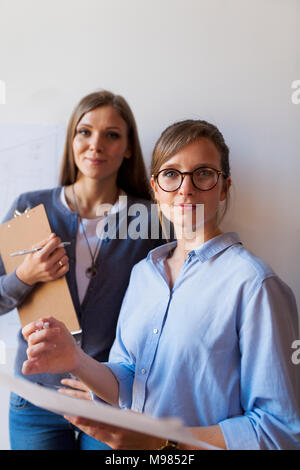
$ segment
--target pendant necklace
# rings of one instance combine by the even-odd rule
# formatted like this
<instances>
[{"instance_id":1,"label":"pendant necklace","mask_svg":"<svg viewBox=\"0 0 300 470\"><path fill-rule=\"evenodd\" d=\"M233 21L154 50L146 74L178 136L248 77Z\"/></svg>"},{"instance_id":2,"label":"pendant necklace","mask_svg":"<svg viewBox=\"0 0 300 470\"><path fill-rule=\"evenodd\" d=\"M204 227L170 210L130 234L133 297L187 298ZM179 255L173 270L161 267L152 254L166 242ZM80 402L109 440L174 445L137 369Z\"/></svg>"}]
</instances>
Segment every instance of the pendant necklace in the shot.
<instances>
[{"instance_id":1,"label":"pendant necklace","mask_svg":"<svg viewBox=\"0 0 300 470\"><path fill-rule=\"evenodd\" d=\"M173 256L174 252L177 247L178 246L176 246L171 249L170 250L167 256L167 258L171 258ZM189 258L189 254L190 250L184 250L184 258L185 260Z\"/></svg>"},{"instance_id":2,"label":"pendant necklace","mask_svg":"<svg viewBox=\"0 0 300 470\"><path fill-rule=\"evenodd\" d=\"M97 275L98 271L96 267L96 255L101 242L101 238L98 238L98 239L94 253L93 254L85 231L85 230L79 210L77 202L76 193L75 195L74 185L72 185L73 196L75 205L78 215L80 223L84 236L87 245L91 258L91 265L86 269L85 274L88 279L92 279L93 278Z\"/></svg>"}]
</instances>

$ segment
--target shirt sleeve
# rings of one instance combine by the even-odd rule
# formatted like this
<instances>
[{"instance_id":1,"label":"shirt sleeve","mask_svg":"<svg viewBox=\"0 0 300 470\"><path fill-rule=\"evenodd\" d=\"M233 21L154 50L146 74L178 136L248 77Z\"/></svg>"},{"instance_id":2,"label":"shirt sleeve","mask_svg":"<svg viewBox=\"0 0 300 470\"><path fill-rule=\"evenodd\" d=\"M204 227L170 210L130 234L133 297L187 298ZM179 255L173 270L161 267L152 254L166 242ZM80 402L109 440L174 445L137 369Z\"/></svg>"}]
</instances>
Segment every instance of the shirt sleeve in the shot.
<instances>
[{"instance_id":1,"label":"shirt sleeve","mask_svg":"<svg viewBox=\"0 0 300 470\"><path fill-rule=\"evenodd\" d=\"M298 335L298 319L296 303L291 290L278 278L274 276L258 283L246 306L240 314L238 329L241 358L240 382L241 390L241 405L244 411L243 415L226 419L219 423L228 449L300 449L299 370L291 360L292 352L291 345Z\"/></svg>"}]
</instances>

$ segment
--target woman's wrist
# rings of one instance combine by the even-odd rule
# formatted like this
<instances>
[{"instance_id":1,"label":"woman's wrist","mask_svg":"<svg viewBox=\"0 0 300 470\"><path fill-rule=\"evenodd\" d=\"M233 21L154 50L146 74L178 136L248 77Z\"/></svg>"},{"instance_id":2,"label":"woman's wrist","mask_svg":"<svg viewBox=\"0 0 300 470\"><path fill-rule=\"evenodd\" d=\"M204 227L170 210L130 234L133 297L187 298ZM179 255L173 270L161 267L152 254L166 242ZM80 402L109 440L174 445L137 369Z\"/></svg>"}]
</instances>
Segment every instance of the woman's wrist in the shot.
<instances>
[{"instance_id":1,"label":"woman's wrist","mask_svg":"<svg viewBox=\"0 0 300 470\"><path fill-rule=\"evenodd\" d=\"M31 279L24 273L22 269L22 265L21 265L17 267L16 271L16 275L20 281L29 286L33 286L36 282L32 279Z\"/></svg>"},{"instance_id":2,"label":"woman's wrist","mask_svg":"<svg viewBox=\"0 0 300 470\"><path fill-rule=\"evenodd\" d=\"M180 449L182 448L177 441L165 440L162 443L156 450L173 450Z\"/></svg>"},{"instance_id":3,"label":"woman's wrist","mask_svg":"<svg viewBox=\"0 0 300 470\"><path fill-rule=\"evenodd\" d=\"M84 369L84 365L85 353L75 342L73 356L74 354L73 362L74 360L74 367L69 372L76 377L80 379L81 374L82 376L82 372Z\"/></svg>"}]
</instances>

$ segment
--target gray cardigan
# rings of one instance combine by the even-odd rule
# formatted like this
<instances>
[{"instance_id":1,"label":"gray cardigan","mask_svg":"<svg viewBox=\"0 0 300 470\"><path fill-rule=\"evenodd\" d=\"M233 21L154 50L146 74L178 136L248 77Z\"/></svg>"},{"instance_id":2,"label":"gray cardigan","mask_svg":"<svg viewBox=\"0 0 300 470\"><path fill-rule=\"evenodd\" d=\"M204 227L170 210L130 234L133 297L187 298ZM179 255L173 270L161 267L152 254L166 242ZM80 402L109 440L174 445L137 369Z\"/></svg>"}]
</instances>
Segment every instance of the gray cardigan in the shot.
<instances>
[{"instance_id":1,"label":"gray cardigan","mask_svg":"<svg viewBox=\"0 0 300 470\"><path fill-rule=\"evenodd\" d=\"M39 204L44 204L52 231L58 235L62 240L72 242L70 246L66 247L70 268L66 276L71 295L82 331L82 349L88 354L99 361L106 361L115 336L115 331L122 300L127 287L131 270L136 263L145 257L150 250L166 242L162 235L157 240L147 237L147 227L141 226L141 238L135 239L130 238L120 239L107 238L103 240L96 262L99 267L98 275L90 281L85 297L81 305L78 296L75 273L75 250L78 221L78 214L65 207L60 200L61 186L53 189L25 193L19 196L5 217L4 222L12 218L15 209L23 212L28 207L33 207ZM18 279L14 271L7 276L0 257L0 315L8 312L19 306L34 287L28 286ZM21 375L23 361L27 358L26 354L27 344L20 331L18 335L18 347L15 364L15 374ZM68 375L39 374L27 376L28 380L40 383L58 385L61 378ZM150 201L128 197L128 208L135 203L143 203L147 208L149 219L150 213ZM127 227L139 214L126 217Z\"/></svg>"}]
</instances>

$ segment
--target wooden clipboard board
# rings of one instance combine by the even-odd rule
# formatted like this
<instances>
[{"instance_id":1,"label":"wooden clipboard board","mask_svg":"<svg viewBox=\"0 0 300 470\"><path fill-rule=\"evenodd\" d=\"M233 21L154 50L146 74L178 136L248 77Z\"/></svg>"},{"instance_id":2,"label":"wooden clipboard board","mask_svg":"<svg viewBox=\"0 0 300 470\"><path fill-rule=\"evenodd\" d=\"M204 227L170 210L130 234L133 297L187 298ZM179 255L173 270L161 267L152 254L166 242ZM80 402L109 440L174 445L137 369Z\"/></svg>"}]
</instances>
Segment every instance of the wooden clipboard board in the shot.
<instances>
[{"instance_id":1,"label":"wooden clipboard board","mask_svg":"<svg viewBox=\"0 0 300 470\"><path fill-rule=\"evenodd\" d=\"M38 283L18 308L21 325L23 327L30 322L35 321L43 317L48 317L52 316L63 322L72 334L82 331L81 330L65 276L56 280L45 283ZM11 219L0 226L0 252L7 275L15 270L22 262L25 255L11 257L11 253L31 248L35 244L48 237L51 233L51 229L44 205L40 204L26 212Z\"/></svg>"}]
</instances>

